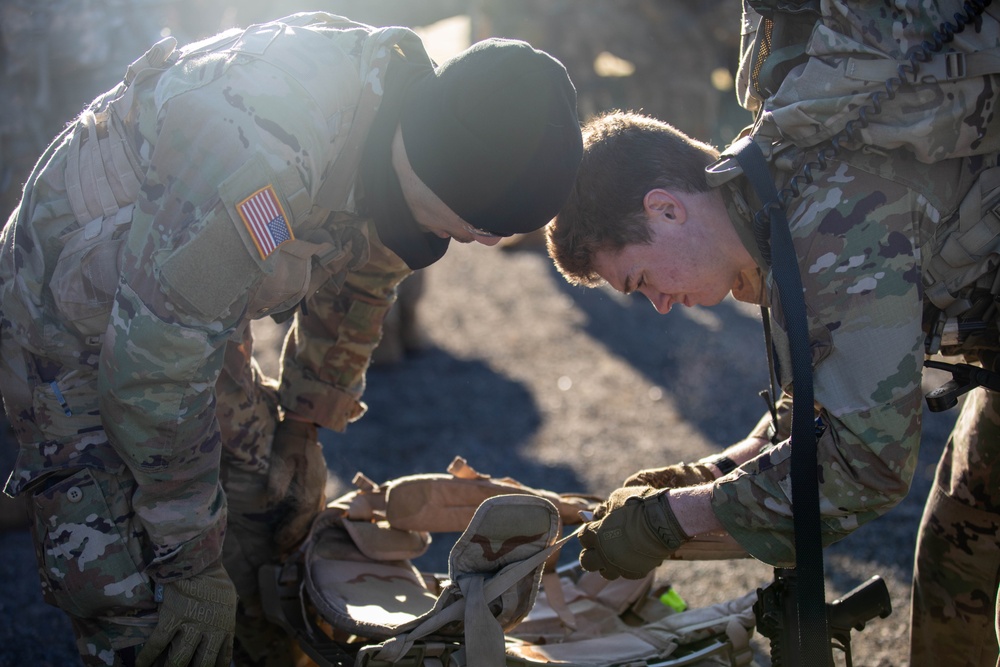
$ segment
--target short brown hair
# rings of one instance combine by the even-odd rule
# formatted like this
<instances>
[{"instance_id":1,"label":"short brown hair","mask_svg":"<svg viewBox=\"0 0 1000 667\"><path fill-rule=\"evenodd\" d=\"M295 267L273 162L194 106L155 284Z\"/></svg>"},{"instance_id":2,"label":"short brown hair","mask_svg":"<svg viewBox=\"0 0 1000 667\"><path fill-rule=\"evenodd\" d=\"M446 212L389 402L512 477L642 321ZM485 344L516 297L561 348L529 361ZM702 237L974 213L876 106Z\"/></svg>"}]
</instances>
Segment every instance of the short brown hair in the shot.
<instances>
[{"instance_id":1,"label":"short brown hair","mask_svg":"<svg viewBox=\"0 0 1000 667\"><path fill-rule=\"evenodd\" d=\"M690 137L665 122L637 113L612 111L589 121L583 127L584 155L572 192L558 215L546 228L548 251L558 269L569 282L594 287L604 282L593 267L595 253L602 250L617 252L626 246L652 241L644 214L643 198L651 190L659 188L690 193L704 192L710 189L705 177L705 168L718 158L718 150Z\"/></svg>"}]
</instances>

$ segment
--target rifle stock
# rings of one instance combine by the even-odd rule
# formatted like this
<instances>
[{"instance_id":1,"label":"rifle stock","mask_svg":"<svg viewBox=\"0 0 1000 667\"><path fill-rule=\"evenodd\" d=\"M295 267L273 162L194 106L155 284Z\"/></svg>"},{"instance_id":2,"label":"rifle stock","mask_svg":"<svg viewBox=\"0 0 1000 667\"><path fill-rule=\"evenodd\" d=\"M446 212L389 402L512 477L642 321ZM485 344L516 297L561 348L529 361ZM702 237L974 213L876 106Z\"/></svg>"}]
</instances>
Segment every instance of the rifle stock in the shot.
<instances>
[{"instance_id":1,"label":"rifle stock","mask_svg":"<svg viewBox=\"0 0 1000 667\"><path fill-rule=\"evenodd\" d=\"M770 640L772 667L809 667L804 665L796 665L789 656L794 655L793 647L797 646L799 633L796 597L797 573L792 569L775 568L773 582L766 587L758 590L758 599L754 606L758 630ZM832 643L831 648L837 648L844 652L847 667L853 667L851 648L851 629L861 631L869 621L876 617L887 618L892 612L891 602L885 582L876 575L833 602L827 604L827 616Z\"/></svg>"}]
</instances>

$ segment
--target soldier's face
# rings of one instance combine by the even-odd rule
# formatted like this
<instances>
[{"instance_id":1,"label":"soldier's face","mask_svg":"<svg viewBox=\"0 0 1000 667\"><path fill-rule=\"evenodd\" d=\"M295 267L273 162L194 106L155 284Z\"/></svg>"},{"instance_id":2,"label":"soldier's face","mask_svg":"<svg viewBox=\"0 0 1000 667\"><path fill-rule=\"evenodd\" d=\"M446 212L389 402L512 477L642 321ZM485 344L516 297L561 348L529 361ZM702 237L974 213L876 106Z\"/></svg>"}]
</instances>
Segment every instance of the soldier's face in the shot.
<instances>
[{"instance_id":1,"label":"soldier's face","mask_svg":"<svg viewBox=\"0 0 1000 667\"><path fill-rule=\"evenodd\" d=\"M693 306L713 306L727 296L750 260L729 223L718 218L714 206L706 206L700 194L668 198L663 206L649 207L644 211L652 238L650 244L632 244L617 252L601 251L595 255L595 269L613 288L624 293L639 292L648 298L659 313L666 314L676 305Z\"/></svg>"},{"instance_id":2,"label":"soldier's face","mask_svg":"<svg viewBox=\"0 0 1000 667\"><path fill-rule=\"evenodd\" d=\"M407 159L400 129L397 127L392 146L392 164L397 174L404 197L417 223L425 230L443 238L451 238L460 243L476 242L488 246L496 245L502 237L474 227L465 221L447 206L414 172Z\"/></svg>"}]
</instances>

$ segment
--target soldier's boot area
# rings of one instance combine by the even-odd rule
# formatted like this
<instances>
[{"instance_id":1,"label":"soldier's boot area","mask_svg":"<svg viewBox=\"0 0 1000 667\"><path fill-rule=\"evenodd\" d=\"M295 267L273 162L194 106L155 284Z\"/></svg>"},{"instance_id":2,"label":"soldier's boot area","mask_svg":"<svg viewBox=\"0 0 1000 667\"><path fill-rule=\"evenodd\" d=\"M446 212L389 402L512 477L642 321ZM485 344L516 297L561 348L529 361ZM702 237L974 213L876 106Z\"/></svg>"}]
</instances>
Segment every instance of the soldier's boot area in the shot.
<instances>
[{"instance_id":1,"label":"soldier's boot area","mask_svg":"<svg viewBox=\"0 0 1000 667\"><path fill-rule=\"evenodd\" d=\"M403 362L406 358L421 353L426 347L426 342L419 324L418 311L419 302L424 292L425 277L423 271L417 271L402 282L399 286L397 300L387 314L383 322L381 342L372 355L372 366L390 366Z\"/></svg>"},{"instance_id":2,"label":"soldier's boot area","mask_svg":"<svg viewBox=\"0 0 1000 667\"><path fill-rule=\"evenodd\" d=\"M998 657L996 618L997 581L1000 576L1000 516L971 507L948 496L937 484L932 489L920 528L912 594L910 667L937 667L942 664L995 667Z\"/></svg>"}]
</instances>

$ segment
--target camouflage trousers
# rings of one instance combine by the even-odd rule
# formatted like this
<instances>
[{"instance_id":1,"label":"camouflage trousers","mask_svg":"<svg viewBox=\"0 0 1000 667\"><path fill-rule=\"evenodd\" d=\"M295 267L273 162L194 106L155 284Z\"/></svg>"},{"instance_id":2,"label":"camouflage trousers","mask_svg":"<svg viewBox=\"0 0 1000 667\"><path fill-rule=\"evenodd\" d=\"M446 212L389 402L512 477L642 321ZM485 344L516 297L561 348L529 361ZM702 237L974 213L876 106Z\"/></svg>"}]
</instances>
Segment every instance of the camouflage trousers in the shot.
<instances>
[{"instance_id":1,"label":"camouflage trousers","mask_svg":"<svg viewBox=\"0 0 1000 667\"><path fill-rule=\"evenodd\" d=\"M939 463L934 484L927 500L918 537L912 592L910 658L910 667L993 667L999 664L1000 610L997 606L998 584L1000 580L1000 422L1000 394L980 388L969 393Z\"/></svg>"},{"instance_id":2,"label":"camouflage trousers","mask_svg":"<svg viewBox=\"0 0 1000 667\"><path fill-rule=\"evenodd\" d=\"M29 509L42 588L46 601L63 610L70 618L85 666L130 666L158 620L150 580L143 572L146 559L142 546L147 537L130 504L138 485L125 466L119 472L86 467L54 473L30 489ZM295 665L296 647L283 631L265 620L259 594L257 573L261 565L280 560L272 537L282 518L265 499L271 446L278 410L276 390L251 357L252 342L247 336L242 343L228 346L225 367L216 387L218 417L224 444L220 479L227 498L227 524L222 561L239 594L234 664L244 667L275 667Z\"/></svg>"}]
</instances>

